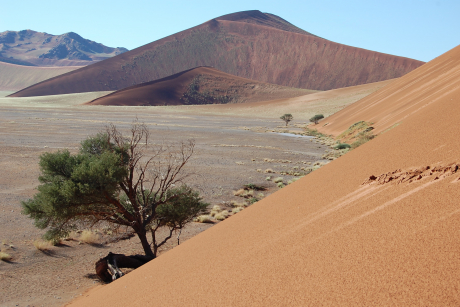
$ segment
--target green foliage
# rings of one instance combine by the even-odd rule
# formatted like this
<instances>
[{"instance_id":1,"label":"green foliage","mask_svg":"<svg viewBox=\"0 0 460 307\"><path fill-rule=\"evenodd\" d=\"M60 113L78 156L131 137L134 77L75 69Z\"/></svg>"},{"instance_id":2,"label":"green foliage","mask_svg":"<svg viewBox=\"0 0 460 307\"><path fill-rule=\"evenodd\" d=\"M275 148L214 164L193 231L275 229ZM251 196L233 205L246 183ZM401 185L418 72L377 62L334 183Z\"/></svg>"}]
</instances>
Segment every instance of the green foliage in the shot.
<instances>
[{"instance_id":1,"label":"green foliage","mask_svg":"<svg viewBox=\"0 0 460 307\"><path fill-rule=\"evenodd\" d=\"M179 229L184 227L188 223L192 221L196 217L206 212L206 208L210 205L208 203L202 202L202 198L199 197L199 193L195 191L186 185L182 185L181 187L169 189L166 193L165 197L167 201L156 208L157 220L164 225L174 225L174 227Z\"/></svg>"},{"instance_id":2,"label":"green foliage","mask_svg":"<svg viewBox=\"0 0 460 307\"><path fill-rule=\"evenodd\" d=\"M350 148L351 146L349 144L345 143L339 143L338 145L333 148L337 150L338 150Z\"/></svg>"},{"instance_id":3,"label":"green foliage","mask_svg":"<svg viewBox=\"0 0 460 307\"><path fill-rule=\"evenodd\" d=\"M310 117L309 121L314 123L317 124L318 124L319 120L324 118L324 115L322 114L318 114L314 115L311 119Z\"/></svg>"},{"instance_id":4,"label":"green foliage","mask_svg":"<svg viewBox=\"0 0 460 307\"><path fill-rule=\"evenodd\" d=\"M143 151L148 145L148 132L145 125L134 123L130 132L131 138L125 138L113 125L108 128L106 134L101 133L82 141L79 153L72 155L68 150L41 154L39 163L40 171L38 192L32 199L22 202L23 212L35 221L35 225L41 229L48 229L44 237L46 240L55 241L66 236L78 226L94 224L101 221L132 227L141 240L144 250L148 255L155 256L158 248L171 238L172 232L179 229L203 212L207 204L202 202L197 192L184 185L174 189L174 185L185 178L181 173L182 168L192 155L194 145L192 141L180 144L179 149L161 146L155 149L152 154L153 158L142 159L144 155ZM162 242L157 242L154 233L160 227L168 227L171 233ZM145 235L150 230L152 234L154 251L153 253Z\"/></svg>"},{"instance_id":5,"label":"green foliage","mask_svg":"<svg viewBox=\"0 0 460 307\"><path fill-rule=\"evenodd\" d=\"M287 126L289 122L293 120L293 118L292 114L288 114L288 113L283 115L279 118L282 119L284 122L285 120L286 126Z\"/></svg>"},{"instance_id":6,"label":"green foliage","mask_svg":"<svg viewBox=\"0 0 460 307\"><path fill-rule=\"evenodd\" d=\"M372 133L367 132L365 133L361 133L357 136L356 141L351 144L351 148L354 149L360 146L369 141L375 137Z\"/></svg>"}]
</instances>

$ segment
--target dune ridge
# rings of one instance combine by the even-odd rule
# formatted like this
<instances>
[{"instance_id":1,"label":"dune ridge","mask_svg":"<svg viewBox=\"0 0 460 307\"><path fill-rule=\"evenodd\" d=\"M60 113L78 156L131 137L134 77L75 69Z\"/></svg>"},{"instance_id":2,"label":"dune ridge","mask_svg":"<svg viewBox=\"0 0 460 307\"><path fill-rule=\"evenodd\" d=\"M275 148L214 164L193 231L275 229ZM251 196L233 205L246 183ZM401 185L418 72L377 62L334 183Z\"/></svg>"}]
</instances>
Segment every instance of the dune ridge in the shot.
<instances>
[{"instance_id":1,"label":"dune ridge","mask_svg":"<svg viewBox=\"0 0 460 307\"><path fill-rule=\"evenodd\" d=\"M255 102L278 98L289 98L317 92L309 90L290 88L273 84L269 84L230 75L210 67L198 67L168 77L153 81L132 86L109 94L86 103L88 105L149 106L182 105L244 103Z\"/></svg>"},{"instance_id":2,"label":"dune ridge","mask_svg":"<svg viewBox=\"0 0 460 307\"><path fill-rule=\"evenodd\" d=\"M296 182L258 202L242 212L213 227L109 285L94 289L68 306L143 306L147 305L168 306L321 306L420 305L458 306L460 302L458 287L460 280L460 238L457 233L460 228L460 177L457 171L435 180L431 175L414 181L397 184L361 184L373 176L390 173L396 170L412 170L426 168L450 169L460 163L457 124L460 120L460 112L456 112L460 95L460 47L456 47L423 67L389 85L399 84L397 97L405 97L398 103L417 103L410 95L417 90L430 95L430 99L403 118L401 124ZM385 88L372 95L374 100L367 98L369 106L380 99Z\"/></svg>"},{"instance_id":3,"label":"dune ridge","mask_svg":"<svg viewBox=\"0 0 460 307\"><path fill-rule=\"evenodd\" d=\"M105 60L58 77L52 78L17 92L10 96L17 97L36 96L99 91L115 91L134 85L159 79L200 66L210 66L229 74L261 82L314 90L326 90L386 80L399 77L422 65L421 61L376 52L339 44L310 34L305 34L279 29L283 25L291 29L295 26L281 22L269 14L263 15L270 20L261 25L258 16L246 16L239 18L230 18L238 21L213 19L202 24Z\"/></svg>"}]
</instances>

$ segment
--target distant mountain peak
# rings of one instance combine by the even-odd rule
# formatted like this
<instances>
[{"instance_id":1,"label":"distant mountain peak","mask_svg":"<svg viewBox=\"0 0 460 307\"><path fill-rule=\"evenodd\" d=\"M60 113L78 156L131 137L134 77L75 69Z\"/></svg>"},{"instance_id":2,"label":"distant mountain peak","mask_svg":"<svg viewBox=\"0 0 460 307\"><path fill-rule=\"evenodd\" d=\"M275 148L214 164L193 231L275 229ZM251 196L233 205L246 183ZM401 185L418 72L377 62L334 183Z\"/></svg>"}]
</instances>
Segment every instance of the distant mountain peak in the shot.
<instances>
[{"instance_id":1,"label":"distant mountain peak","mask_svg":"<svg viewBox=\"0 0 460 307\"><path fill-rule=\"evenodd\" d=\"M16 61L15 63L27 63L42 66L65 66L72 65L83 66L112 57L125 52L129 50L121 47L115 48L108 47L104 45L84 38L74 32L70 32L60 35L54 35L42 32L38 32L28 29L20 31L6 31L0 33L0 60L7 58L9 62Z\"/></svg>"}]
</instances>

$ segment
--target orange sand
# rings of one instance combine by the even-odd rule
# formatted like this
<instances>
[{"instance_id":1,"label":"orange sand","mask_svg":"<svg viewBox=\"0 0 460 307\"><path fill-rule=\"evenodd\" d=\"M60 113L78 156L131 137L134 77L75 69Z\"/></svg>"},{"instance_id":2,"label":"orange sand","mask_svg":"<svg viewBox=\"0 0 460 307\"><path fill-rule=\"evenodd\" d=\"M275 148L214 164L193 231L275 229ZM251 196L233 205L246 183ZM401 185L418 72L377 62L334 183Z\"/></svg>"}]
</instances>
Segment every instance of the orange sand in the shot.
<instances>
[{"instance_id":1,"label":"orange sand","mask_svg":"<svg viewBox=\"0 0 460 307\"><path fill-rule=\"evenodd\" d=\"M377 176L398 170L412 172L417 168L441 166L444 170L453 162L460 163L458 134L460 90L460 48L459 46L367 98L369 108L380 103L382 110L393 110L391 114L406 114L390 120L388 115L375 120L377 128L381 130L395 122L402 121L400 125L221 223L109 285L91 291L69 305L74 306L330 306L412 305L459 306L460 302L460 172L427 175L418 180L399 183L395 180L382 184L372 180L363 185L371 175ZM337 120L333 123L336 127L347 126Z\"/></svg>"}]
</instances>

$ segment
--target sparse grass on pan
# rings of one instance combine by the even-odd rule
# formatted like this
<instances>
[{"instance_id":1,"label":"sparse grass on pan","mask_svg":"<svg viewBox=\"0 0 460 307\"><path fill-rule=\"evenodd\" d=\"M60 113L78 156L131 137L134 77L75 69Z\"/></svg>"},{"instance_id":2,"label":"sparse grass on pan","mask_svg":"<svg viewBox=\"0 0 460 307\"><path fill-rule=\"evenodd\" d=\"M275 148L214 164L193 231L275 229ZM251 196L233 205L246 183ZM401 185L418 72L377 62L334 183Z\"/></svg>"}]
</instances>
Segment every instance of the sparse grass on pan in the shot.
<instances>
[{"instance_id":1,"label":"sparse grass on pan","mask_svg":"<svg viewBox=\"0 0 460 307\"><path fill-rule=\"evenodd\" d=\"M4 252L0 252L0 260L3 261L11 261L12 257L8 254Z\"/></svg>"},{"instance_id":2,"label":"sparse grass on pan","mask_svg":"<svg viewBox=\"0 0 460 307\"><path fill-rule=\"evenodd\" d=\"M215 219L218 220L224 220L228 217L229 213L227 210L223 210L225 211L219 212L219 213L215 215Z\"/></svg>"},{"instance_id":3,"label":"sparse grass on pan","mask_svg":"<svg viewBox=\"0 0 460 307\"><path fill-rule=\"evenodd\" d=\"M49 241L37 240L36 239L33 243L34 246L37 250L42 251L47 251L51 249L52 245Z\"/></svg>"},{"instance_id":4,"label":"sparse grass on pan","mask_svg":"<svg viewBox=\"0 0 460 307\"><path fill-rule=\"evenodd\" d=\"M195 222L204 223L211 223L213 222L211 216L209 215L201 215L194 219Z\"/></svg>"},{"instance_id":5,"label":"sparse grass on pan","mask_svg":"<svg viewBox=\"0 0 460 307\"><path fill-rule=\"evenodd\" d=\"M99 243L99 239L100 239L99 235L89 230L83 230L79 238L79 241L85 243L90 244L94 244Z\"/></svg>"}]
</instances>

